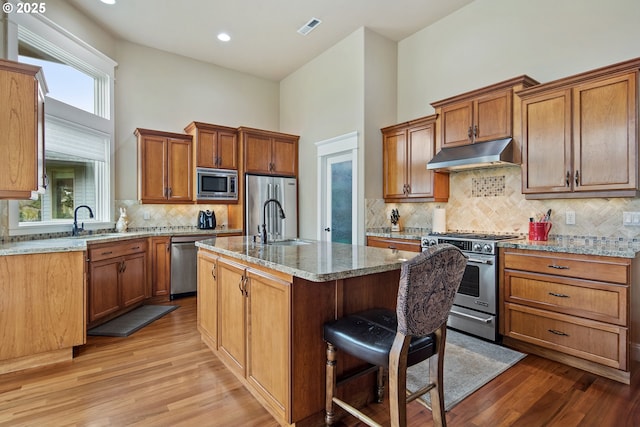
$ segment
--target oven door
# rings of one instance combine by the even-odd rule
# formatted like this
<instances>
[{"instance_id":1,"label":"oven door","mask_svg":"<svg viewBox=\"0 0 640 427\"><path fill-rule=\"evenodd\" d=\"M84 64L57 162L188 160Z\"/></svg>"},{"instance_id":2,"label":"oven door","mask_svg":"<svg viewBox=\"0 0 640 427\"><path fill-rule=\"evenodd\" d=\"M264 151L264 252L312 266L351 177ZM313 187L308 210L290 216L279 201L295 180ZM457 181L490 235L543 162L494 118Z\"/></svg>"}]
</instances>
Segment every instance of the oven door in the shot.
<instances>
[{"instance_id":1,"label":"oven door","mask_svg":"<svg viewBox=\"0 0 640 427\"><path fill-rule=\"evenodd\" d=\"M496 257L491 255L475 254L467 254L468 258L464 275L448 319L448 326L493 341L497 340L497 302Z\"/></svg>"}]
</instances>

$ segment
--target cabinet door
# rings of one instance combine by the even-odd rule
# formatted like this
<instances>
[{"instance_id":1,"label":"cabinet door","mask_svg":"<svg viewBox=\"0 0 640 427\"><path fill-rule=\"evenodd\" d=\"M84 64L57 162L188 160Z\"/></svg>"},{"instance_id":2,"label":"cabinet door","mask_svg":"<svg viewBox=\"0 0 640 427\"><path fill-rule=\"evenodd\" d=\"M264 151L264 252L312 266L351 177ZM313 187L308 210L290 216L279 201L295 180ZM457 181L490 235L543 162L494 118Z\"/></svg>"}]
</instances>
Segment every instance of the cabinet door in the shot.
<instances>
[{"instance_id":1,"label":"cabinet door","mask_svg":"<svg viewBox=\"0 0 640 427\"><path fill-rule=\"evenodd\" d=\"M225 169L230 169L234 170L238 169L238 155L237 134L234 132L217 131L217 167Z\"/></svg>"},{"instance_id":2,"label":"cabinet door","mask_svg":"<svg viewBox=\"0 0 640 427\"><path fill-rule=\"evenodd\" d=\"M38 107L36 103L38 99L38 82L34 76L23 72L0 69L0 91L2 98L0 105L0 128L3 132L0 136L0 198L29 199L32 191L37 191L39 187L38 154Z\"/></svg>"},{"instance_id":3,"label":"cabinet door","mask_svg":"<svg viewBox=\"0 0 640 427\"><path fill-rule=\"evenodd\" d=\"M407 197L411 198L428 197L434 197L434 172L426 169L426 163L432 159L434 150L434 124L408 129L407 155L408 175Z\"/></svg>"},{"instance_id":4,"label":"cabinet door","mask_svg":"<svg viewBox=\"0 0 640 427\"><path fill-rule=\"evenodd\" d=\"M217 320L218 314L218 297L217 274L217 258L214 254L201 250L198 251L197 278L197 318L198 328L202 334L205 334L212 344L214 349L217 349L218 336L217 331L218 324Z\"/></svg>"},{"instance_id":5,"label":"cabinet door","mask_svg":"<svg viewBox=\"0 0 640 427\"><path fill-rule=\"evenodd\" d=\"M146 277L146 253L139 253L141 254L132 255L125 257L122 261L122 266L120 274L121 304L122 307L128 307L144 300L146 297L147 282Z\"/></svg>"},{"instance_id":6,"label":"cabinet door","mask_svg":"<svg viewBox=\"0 0 640 427\"><path fill-rule=\"evenodd\" d=\"M192 144L191 140L185 140L168 138L167 152L168 166L167 171L168 183L167 198L169 202L191 202L193 193L192 188Z\"/></svg>"},{"instance_id":7,"label":"cabinet door","mask_svg":"<svg viewBox=\"0 0 640 427\"><path fill-rule=\"evenodd\" d=\"M90 262L90 278L88 288L88 295L89 299L88 308L88 319L90 323L115 312L120 309L120 298L118 288L118 283L121 266L121 258Z\"/></svg>"},{"instance_id":8,"label":"cabinet door","mask_svg":"<svg viewBox=\"0 0 640 427\"><path fill-rule=\"evenodd\" d=\"M466 145L472 142L473 104L470 100L442 107L441 112L441 123L442 129L441 144L440 148L444 148L462 145Z\"/></svg>"},{"instance_id":9,"label":"cabinet door","mask_svg":"<svg viewBox=\"0 0 640 427\"><path fill-rule=\"evenodd\" d=\"M196 145L197 149L196 162L196 166L199 167L213 168L217 167L217 156L218 156L216 148L217 140L217 132L213 131L198 129L197 134L197 141Z\"/></svg>"},{"instance_id":10,"label":"cabinet door","mask_svg":"<svg viewBox=\"0 0 640 427\"><path fill-rule=\"evenodd\" d=\"M161 203L166 202L166 195L167 181L166 177L167 161L166 138L155 136L144 136L139 141L139 196L142 202L152 202Z\"/></svg>"},{"instance_id":11,"label":"cabinet door","mask_svg":"<svg viewBox=\"0 0 640 427\"><path fill-rule=\"evenodd\" d=\"M406 130L397 130L383 134L383 196L385 199L404 198L406 194L407 174L406 163L407 153Z\"/></svg>"},{"instance_id":12,"label":"cabinet door","mask_svg":"<svg viewBox=\"0 0 640 427\"><path fill-rule=\"evenodd\" d=\"M512 135L512 122L513 118L512 107L512 89L495 92L480 97L474 101L473 113L474 117L472 130L474 142L482 142L506 138Z\"/></svg>"},{"instance_id":13,"label":"cabinet door","mask_svg":"<svg viewBox=\"0 0 640 427\"><path fill-rule=\"evenodd\" d=\"M614 190L636 189L637 152L637 104L636 73L631 73L578 86L573 89L574 161L574 191Z\"/></svg>"},{"instance_id":14,"label":"cabinet door","mask_svg":"<svg viewBox=\"0 0 640 427\"><path fill-rule=\"evenodd\" d=\"M152 296L168 296L170 292L170 237L153 237L151 240L151 256Z\"/></svg>"},{"instance_id":15,"label":"cabinet door","mask_svg":"<svg viewBox=\"0 0 640 427\"><path fill-rule=\"evenodd\" d=\"M272 141L272 146L271 159L272 163L271 168L271 172L278 175L297 176L297 157L298 153L297 146L297 140L288 138L274 137Z\"/></svg>"},{"instance_id":16,"label":"cabinet door","mask_svg":"<svg viewBox=\"0 0 640 427\"><path fill-rule=\"evenodd\" d=\"M290 375L290 292L291 284L280 279L266 274L262 272L249 269L247 275L249 279L248 316L248 341L247 380L255 385L258 390L283 419L288 411Z\"/></svg>"},{"instance_id":17,"label":"cabinet door","mask_svg":"<svg viewBox=\"0 0 640 427\"><path fill-rule=\"evenodd\" d=\"M250 173L260 173L267 174L271 173L271 137L254 134L248 134L245 135L244 142L245 172Z\"/></svg>"},{"instance_id":18,"label":"cabinet door","mask_svg":"<svg viewBox=\"0 0 640 427\"><path fill-rule=\"evenodd\" d=\"M218 343L220 355L225 359L230 368L235 370L244 377L245 373L246 349L245 318L246 320L245 299L246 278L244 266L219 257L218 267L219 305L219 328Z\"/></svg>"},{"instance_id":19,"label":"cabinet door","mask_svg":"<svg viewBox=\"0 0 640 427\"><path fill-rule=\"evenodd\" d=\"M571 132L571 92L567 90L560 90L554 92L524 99L522 107L523 115L523 163L522 167L523 193L542 193L567 192L573 189L571 151L572 147Z\"/></svg>"}]
</instances>

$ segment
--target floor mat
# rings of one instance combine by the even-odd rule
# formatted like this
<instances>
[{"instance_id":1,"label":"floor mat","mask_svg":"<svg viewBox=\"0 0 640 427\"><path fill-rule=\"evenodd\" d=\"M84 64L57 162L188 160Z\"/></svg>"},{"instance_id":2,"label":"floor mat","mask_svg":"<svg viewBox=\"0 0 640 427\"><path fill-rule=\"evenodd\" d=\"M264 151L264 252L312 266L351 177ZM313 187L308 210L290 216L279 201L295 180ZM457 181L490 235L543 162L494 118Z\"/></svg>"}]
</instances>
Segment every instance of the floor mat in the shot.
<instances>
[{"instance_id":1,"label":"floor mat","mask_svg":"<svg viewBox=\"0 0 640 427\"><path fill-rule=\"evenodd\" d=\"M179 307L178 305L144 305L87 331L87 335L98 336L107 336L124 337L128 336Z\"/></svg>"}]
</instances>

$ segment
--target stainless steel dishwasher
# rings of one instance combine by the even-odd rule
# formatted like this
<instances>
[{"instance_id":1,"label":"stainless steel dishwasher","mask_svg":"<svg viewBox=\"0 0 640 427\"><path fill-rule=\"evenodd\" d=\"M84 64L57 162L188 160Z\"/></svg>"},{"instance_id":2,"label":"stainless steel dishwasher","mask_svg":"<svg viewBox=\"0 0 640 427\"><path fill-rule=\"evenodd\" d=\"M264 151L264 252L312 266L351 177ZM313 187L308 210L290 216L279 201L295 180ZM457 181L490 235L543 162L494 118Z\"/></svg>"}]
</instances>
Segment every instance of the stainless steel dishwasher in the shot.
<instances>
[{"instance_id":1,"label":"stainless steel dishwasher","mask_svg":"<svg viewBox=\"0 0 640 427\"><path fill-rule=\"evenodd\" d=\"M197 287L197 248L194 243L197 241L216 237L213 235L192 235L188 236L177 236L171 238L171 280L170 299L196 295Z\"/></svg>"}]
</instances>

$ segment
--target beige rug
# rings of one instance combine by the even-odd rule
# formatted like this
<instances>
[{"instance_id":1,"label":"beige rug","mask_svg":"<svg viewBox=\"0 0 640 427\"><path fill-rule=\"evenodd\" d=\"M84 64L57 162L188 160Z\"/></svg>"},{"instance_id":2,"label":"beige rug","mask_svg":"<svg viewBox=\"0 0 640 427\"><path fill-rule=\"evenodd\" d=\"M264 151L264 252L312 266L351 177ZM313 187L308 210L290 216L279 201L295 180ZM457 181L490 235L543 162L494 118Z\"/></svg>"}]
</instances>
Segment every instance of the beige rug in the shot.
<instances>
[{"instance_id":1,"label":"beige rug","mask_svg":"<svg viewBox=\"0 0 640 427\"><path fill-rule=\"evenodd\" d=\"M526 354L449 329L447 333L447 341L445 351L444 374L444 392L445 410L449 410L464 399L526 356ZM428 377L429 360L408 368L407 376L407 387L409 391L415 391L426 384ZM430 398L428 393L420 398L430 407Z\"/></svg>"}]
</instances>

